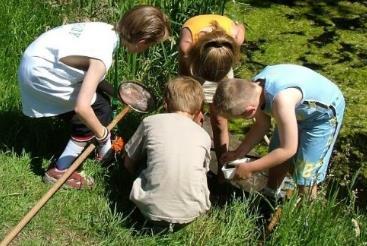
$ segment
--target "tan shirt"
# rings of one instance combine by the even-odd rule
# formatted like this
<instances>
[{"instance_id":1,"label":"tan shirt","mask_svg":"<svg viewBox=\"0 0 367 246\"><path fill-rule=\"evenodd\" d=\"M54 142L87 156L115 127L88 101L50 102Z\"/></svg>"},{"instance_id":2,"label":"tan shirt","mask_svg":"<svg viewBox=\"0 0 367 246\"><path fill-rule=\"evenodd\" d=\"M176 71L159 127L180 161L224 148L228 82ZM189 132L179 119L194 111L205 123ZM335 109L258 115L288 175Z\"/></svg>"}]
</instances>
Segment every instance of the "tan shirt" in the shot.
<instances>
[{"instance_id":1,"label":"tan shirt","mask_svg":"<svg viewBox=\"0 0 367 246\"><path fill-rule=\"evenodd\" d=\"M127 144L125 149L129 157L134 160L138 160L142 156L146 155L147 159L147 165L134 182L130 195L130 199L136 204L144 216L151 220L160 221L165 221L173 223L186 223L190 222L200 215L208 211L211 205L209 199L209 191L207 185L206 173L209 169L211 140L207 132L189 118L185 116L175 113L167 113L147 117L142 122L133 136Z\"/></svg>"}]
</instances>

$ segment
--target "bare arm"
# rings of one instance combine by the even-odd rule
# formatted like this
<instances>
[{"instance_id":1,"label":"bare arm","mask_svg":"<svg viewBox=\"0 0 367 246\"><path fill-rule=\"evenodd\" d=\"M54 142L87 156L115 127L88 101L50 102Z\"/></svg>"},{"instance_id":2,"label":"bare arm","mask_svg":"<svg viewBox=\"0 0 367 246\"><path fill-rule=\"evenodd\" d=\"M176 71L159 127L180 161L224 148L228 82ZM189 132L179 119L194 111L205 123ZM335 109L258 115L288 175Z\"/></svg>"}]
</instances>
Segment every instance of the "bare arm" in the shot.
<instances>
[{"instance_id":1,"label":"bare arm","mask_svg":"<svg viewBox=\"0 0 367 246\"><path fill-rule=\"evenodd\" d=\"M100 81L106 73L106 69L104 63L97 59L89 58L89 64L88 69L84 78L76 103L74 110L90 130L99 138L103 137L104 131L104 126L100 122L94 112L91 106L91 102L98 85Z\"/></svg>"},{"instance_id":2,"label":"bare arm","mask_svg":"<svg viewBox=\"0 0 367 246\"><path fill-rule=\"evenodd\" d=\"M181 31L180 37L180 41L179 46L180 52L183 56L187 56L189 51L191 48L193 44L192 36L190 30L187 28L183 28Z\"/></svg>"},{"instance_id":3,"label":"bare arm","mask_svg":"<svg viewBox=\"0 0 367 246\"><path fill-rule=\"evenodd\" d=\"M271 121L270 117L262 112L263 111L258 110L255 116L256 120L249 131L246 135L245 139L243 141L235 151L236 158L242 157L248 153L253 147L261 141L269 129L271 125Z\"/></svg>"},{"instance_id":4,"label":"bare arm","mask_svg":"<svg viewBox=\"0 0 367 246\"><path fill-rule=\"evenodd\" d=\"M228 120L223 117L219 116L216 111L214 104L209 104L210 110L210 120L212 128L214 145L217 159L219 160L223 153L227 152L228 151L229 143L228 122Z\"/></svg>"},{"instance_id":5,"label":"bare arm","mask_svg":"<svg viewBox=\"0 0 367 246\"><path fill-rule=\"evenodd\" d=\"M243 177L247 177L251 176L251 173L261 171L283 163L290 158L296 153L298 146L298 127L295 112L295 107L302 97L302 95L298 89L291 88L280 92L276 97L273 103L272 113L275 119L278 128L280 143L279 147L273 150L263 157L252 162L241 165L240 166L237 171L238 176Z\"/></svg>"},{"instance_id":6,"label":"bare arm","mask_svg":"<svg viewBox=\"0 0 367 246\"><path fill-rule=\"evenodd\" d=\"M242 45L245 40L245 28L243 24L239 23L235 23L234 30L234 36L233 36L235 40L238 45Z\"/></svg>"},{"instance_id":7,"label":"bare arm","mask_svg":"<svg viewBox=\"0 0 367 246\"><path fill-rule=\"evenodd\" d=\"M181 31L179 47L179 56L180 74L189 76L190 75L190 71L188 61L188 56L189 52L192 47L193 43L192 36L190 30L187 28L183 28Z\"/></svg>"}]
</instances>

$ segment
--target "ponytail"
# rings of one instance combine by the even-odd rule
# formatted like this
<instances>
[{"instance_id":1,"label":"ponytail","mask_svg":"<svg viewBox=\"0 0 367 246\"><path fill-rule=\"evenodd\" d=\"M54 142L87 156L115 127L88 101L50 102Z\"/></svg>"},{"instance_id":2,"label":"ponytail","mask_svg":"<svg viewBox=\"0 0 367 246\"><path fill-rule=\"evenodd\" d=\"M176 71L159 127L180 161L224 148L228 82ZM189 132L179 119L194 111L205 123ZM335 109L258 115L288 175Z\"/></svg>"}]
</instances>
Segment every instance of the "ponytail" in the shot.
<instances>
[{"instance_id":1,"label":"ponytail","mask_svg":"<svg viewBox=\"0 0 367 246\"><path fill-rule=\"evenodd\" d=\"M189 64L191 64L191 71L193 76L201 77L206 80L218 82L224 78L228 73L234 64L238 61L239 53L239 45L235 42L234 38L229 35L221 28L216 27L213 31L201 36L197 42L189 52Z\"/></svg>"}]
</instances>

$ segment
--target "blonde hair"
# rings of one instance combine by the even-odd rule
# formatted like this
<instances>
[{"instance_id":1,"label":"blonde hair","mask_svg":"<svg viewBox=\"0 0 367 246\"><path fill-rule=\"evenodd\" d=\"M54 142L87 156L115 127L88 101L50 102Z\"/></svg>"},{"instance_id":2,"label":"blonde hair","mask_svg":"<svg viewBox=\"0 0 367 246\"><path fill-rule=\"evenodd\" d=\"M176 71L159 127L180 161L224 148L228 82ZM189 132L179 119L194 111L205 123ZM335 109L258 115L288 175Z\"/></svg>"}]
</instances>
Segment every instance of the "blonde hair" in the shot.
<instances>
[{"instance_id":1,"label":"blonde hair","mask_svg":"<svg viewBox=\"0 0 367 246\"><path fill-rule=\"evenodd\" d=\"M136 43L142 40L149 44L154 44L169 36L171 32L169 21L167 16L159 9L155 7L147 5L140 5L131 9L124 14L119 21L115 27L115 30L120 34L120 39L124 42L132 43Z\"/></svg>"},{"instance_id":2,"label":"blonde hair","mask_svg":"<svg viewBox=\"0 0 367 246\"><path fill-rule=\"evenodd\" d=\"M189 114L193 115L200 111L202 107L204 99L204 95L203 90L199 82L192 78L186 76L182 76L169 81L166 85L165 92L165 102L167 105L167 112L173 112L180 111L189 113Z\"/></svg>"},{"instance_id":3,"label":"blonde hair","mask_svg":"<svg viewBox=\"0 0 367 246\"><path fill-rule=\"evenodd\" d=\"M239 46L234 39L234 38L227 34L222 28L218 27L217 23L213 21L213 31L207 33L201 36L189 52L189 64L191 64L191 71L194 76L200 77L206 80L218 82L224 78L228 73L233 65L238 61L239 53Z\"/></svg>"},{"instance_id":4,"label":"blonde hair","mask_svg":"<svg viewBox=\"0 0 367 246\"><path fill-rule=\"evenodd\" d=\"M244 111L246 106L253 102L255 98L255 94L254 92L256 85L252 82L248 80L242 79L228 79L220 82L217 88L213 99L213 103L219 115L221 115L228 118L241 115Z\"/></svg>"}]
</instances>

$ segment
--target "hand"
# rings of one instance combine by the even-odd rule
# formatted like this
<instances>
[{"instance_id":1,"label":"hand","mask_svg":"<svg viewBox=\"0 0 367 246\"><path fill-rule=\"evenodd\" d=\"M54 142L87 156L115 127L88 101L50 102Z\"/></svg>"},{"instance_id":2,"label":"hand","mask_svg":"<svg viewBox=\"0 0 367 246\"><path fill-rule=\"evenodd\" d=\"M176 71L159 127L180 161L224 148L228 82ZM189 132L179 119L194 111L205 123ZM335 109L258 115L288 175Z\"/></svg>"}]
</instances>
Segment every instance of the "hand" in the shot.
<instances>
[{"instance_id":1,"label":"hand","mask_svg":"<svg viewBox=\"0 0 367 246\"><path fill-rule=\"evenodd\" d=\"M97 154L97 158L98 160L102 160L110 149L111 149L112 145L111 140L111 135L107 128L105 128L105 133L103 138L99 139L96 137L96 139L98 143Z\"/></svg>"},{"instance_id":2,"label":"hand","mask_svg":"<svg viewBox=\"0 0 367 246\"><path fill-rule=\"evenodd\" d=\"M234 179L247 179L252 177L252 171L250 170L249 169L247 164L245 162L244 164L240 164L236 167Z\"/></svg>"},{"instance_id":3,"label":"hand","mask_svg":"<svg viewBox=\"0 0 367 246\"><path fill-rule=\"evenodd\" d=\"M229 151L227 152L222 154L220 158L220 163L223 164L228 163L226 162L232 161L239 158L237 153L235 152L237 151Z\"/></svg>"}]
</instances>

